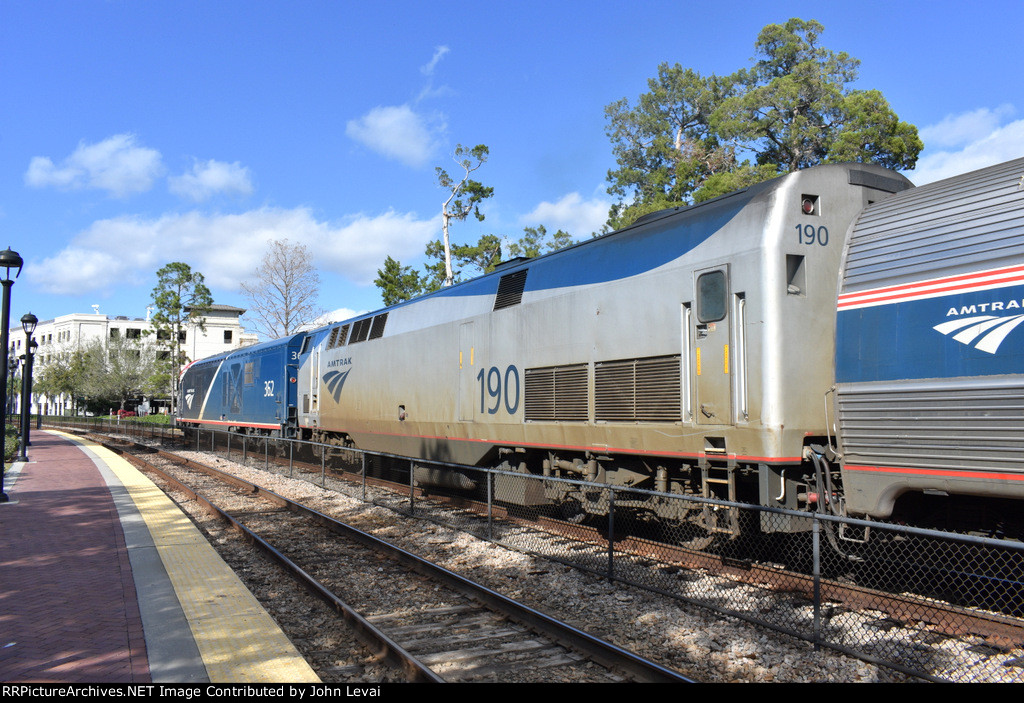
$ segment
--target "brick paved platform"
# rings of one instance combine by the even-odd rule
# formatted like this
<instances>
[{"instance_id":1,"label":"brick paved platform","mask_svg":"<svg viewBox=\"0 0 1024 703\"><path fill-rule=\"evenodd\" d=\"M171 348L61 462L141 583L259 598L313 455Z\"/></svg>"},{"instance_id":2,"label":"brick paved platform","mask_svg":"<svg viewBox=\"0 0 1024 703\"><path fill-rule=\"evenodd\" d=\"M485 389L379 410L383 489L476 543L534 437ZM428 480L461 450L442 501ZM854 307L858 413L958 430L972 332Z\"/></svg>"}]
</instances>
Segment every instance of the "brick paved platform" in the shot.
<instances>
[{"instance_id":1,"label":"brick paved platform","mask_svg":"<svg viewBox=\"0 0 1024 703\"><path fill-rule=\"evenodd\" d=\"M104 448L57 432L38 431L32 433L27 463L15 466L4 480L9 502L0 505L0 682L114 683L171 682L276 682L316 680L314 676L273 622L182 513L139 472ZM244 622L245 630L230 629Z\"/></svg>"}]
</instances>

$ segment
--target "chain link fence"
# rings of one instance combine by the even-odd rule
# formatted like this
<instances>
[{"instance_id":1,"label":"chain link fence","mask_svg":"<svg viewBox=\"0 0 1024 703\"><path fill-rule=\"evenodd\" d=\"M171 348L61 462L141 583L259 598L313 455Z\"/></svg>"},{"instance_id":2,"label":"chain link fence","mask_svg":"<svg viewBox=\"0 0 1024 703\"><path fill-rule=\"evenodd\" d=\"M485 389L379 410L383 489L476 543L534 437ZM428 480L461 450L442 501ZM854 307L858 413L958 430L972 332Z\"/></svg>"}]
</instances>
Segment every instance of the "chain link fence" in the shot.
<instances>
[{"instance_id":1,"label":"chain link fence","mask_svg":"<svg viewBox=\"0 0 1024 703\"><path fill-rule=\"evenodd\" d=\"M298 478L520 550L722 613L924 679L960 682L1024 682L1024 547L1021 543L647 491L509 471L487 470L316 444L274 440L216 431L144 427L122 422L117 428L131 436L150 435L163 442L187 441L188 446Z\"/></svg>"}]
</instances>

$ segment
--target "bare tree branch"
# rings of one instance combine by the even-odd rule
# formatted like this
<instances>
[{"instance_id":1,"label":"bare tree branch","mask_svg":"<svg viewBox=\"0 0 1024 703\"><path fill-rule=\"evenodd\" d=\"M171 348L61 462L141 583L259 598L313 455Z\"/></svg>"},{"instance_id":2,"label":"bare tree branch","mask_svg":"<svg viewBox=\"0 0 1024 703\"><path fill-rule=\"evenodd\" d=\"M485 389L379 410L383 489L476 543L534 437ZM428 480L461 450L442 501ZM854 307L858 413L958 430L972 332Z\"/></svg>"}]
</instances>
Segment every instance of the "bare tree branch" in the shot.
<instances>
[{"instance_id":1,"label":"bare tree branch","mask_svg":"<svg viewBox=\"0 0 1024 703\"><path fill-rule=\"evenodd\" d=\"M286 239L270 241L266 254L250 280L243 282L241 288L249 303L249 317L261 336L273 339L287 336L296 332L304 325L311 323L324 313L318 303L320 280L309 248L299 243L292 244Z\"/></svg>"}]
</instances>

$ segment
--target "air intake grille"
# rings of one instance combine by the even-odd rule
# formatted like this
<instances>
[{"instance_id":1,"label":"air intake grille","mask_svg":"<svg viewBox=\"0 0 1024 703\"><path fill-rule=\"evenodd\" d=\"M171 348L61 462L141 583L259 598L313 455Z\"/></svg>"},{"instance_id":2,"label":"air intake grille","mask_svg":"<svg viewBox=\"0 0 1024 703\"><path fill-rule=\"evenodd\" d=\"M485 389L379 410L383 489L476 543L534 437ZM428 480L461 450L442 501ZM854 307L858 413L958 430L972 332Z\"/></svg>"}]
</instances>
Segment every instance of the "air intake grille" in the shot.
<instances>
[{"instance_id":1,"label":"air intake grille","mask_svg":"<svg viewBox=\"0 0 1024 703\"><path fill-rule=\"evenodd\" d=\"M530 421L586 421L588 417L588 397L587 364L531 369L525 370L525 420Z\"/></svg>"},{"instance_id":2,"label":"air intake grille","mask_svg":"<svg viewBox=\"0 0 1024 703\"><path fill-rule=\"evenodd\" d=\"M598 363L595 368L595 418L599 421L626 422L673 422L681 420L680 355L605 362Z\"/></svg>"},{"instance_id":3,"label":"air intake grille","mask_svg":"<svg viewBox=\"0 0 1024 703\"><path fill-rule=\"evenodd\" d=\"M497 310L513 306L520 304L526 281L528 269L524 269L508 274L501 277L495 299L493 310Z\"/></svg>"},{"instance_id":4,"label":"air intake grille","mask_svg":"<svg viewBox=\"0 0 1024 703\"><path fill-rule=\"evenodd\" d=\"M362 342L366 340L372 323L372 318L364 318L353 323L352 333L349 342L350 344Z\"/></svg>"},{"instance_id":5,"label":"air intake grille","mask_svg":"<svg viewBox=\"0 0 1024 703\"><path fill-rule=\"evenodd\" d=\"M375 339L379 338L383 335L388 315L388 313L383 313L374 317L371 330L369 335L369 339Z\"/></svg>"}]
</instances>

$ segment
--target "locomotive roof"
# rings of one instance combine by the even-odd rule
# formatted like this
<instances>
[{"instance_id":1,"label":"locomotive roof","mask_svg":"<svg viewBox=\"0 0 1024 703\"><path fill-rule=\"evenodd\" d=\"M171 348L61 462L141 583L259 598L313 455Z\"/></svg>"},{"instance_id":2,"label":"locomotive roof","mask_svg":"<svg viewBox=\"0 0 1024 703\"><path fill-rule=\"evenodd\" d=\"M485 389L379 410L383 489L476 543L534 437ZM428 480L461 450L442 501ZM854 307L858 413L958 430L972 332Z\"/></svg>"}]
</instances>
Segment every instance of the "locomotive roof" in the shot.
<instances>
[{"instance_id":1,"label":"locomotive roof","mask_svg":"<svg viewBox=\"0 0 1024 703\"><path fill-rule=\"evenodd\" d=\"M542 265L547 261L574 256L583 248L599 247L620 238L641 232L662 230L669 226L677 226L682 222L694 224L723 217L723 213L734 214L759 195L780 187L783 181L797 174L839 168L849 171L853 169L864 169L867 177L878 181L885 180L885 176L867 169L882 170L876 165L853 163L819 165L799 172L790 173L692 205L674 207L646 214L627 227L575 243L561 249L532 258L520 257L501 263L492 271L465 281L386 307L364 313L342 320L329 323L310 331L310 335L318 336L338 325L359 321L432 298L462 294L468 289L479 288L486 281L503 277L515 272ZM883 189L888 189L885 184L864 183ZM906 179L889 179L906 185ZM497 288L496 282L490 287Z\"/></svg>"}]
</instances>

